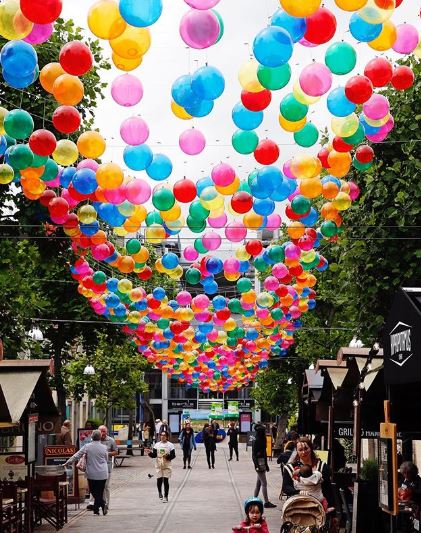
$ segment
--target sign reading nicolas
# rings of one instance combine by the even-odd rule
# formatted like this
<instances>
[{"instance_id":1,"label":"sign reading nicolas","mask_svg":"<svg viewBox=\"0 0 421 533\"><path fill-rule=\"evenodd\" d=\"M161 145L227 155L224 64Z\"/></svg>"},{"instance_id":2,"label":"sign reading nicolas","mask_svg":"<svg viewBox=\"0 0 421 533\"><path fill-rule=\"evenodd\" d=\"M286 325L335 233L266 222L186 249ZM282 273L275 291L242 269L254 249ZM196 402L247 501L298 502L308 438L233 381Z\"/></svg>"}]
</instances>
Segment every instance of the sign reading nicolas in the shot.
<instances>
[{"instance_id":1,"label":"sign reading nicolas","mask_svg":"<svg viewBox=\"0 0 421 533\"><path fill-rule=\"evenodd\" d=\"M385 375L385 384L403 384L417 382L421 382L421 289L411 289L401 288L396 295L386 323L383 340Z\"/></svg>"}]
</instances>

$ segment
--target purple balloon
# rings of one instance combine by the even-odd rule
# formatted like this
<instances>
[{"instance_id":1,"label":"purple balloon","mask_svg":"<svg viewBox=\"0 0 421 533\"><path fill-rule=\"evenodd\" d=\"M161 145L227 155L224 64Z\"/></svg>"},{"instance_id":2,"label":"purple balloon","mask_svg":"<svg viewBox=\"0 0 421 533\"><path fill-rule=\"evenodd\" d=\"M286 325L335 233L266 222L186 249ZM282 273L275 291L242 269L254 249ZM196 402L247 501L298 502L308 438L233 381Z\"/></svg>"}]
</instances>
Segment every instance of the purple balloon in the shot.
<instances>
[{"instance_id":1,"label":"purple balloon","mask_svg":"<svg viewBox=\"0 0 421 533\"><path fill-rule=\"evenodd\" d=\"M130 107L139 103L143 96L143 87L141 81L133 75L126 73L115 78L111 87L111 95L115 102L120 105L126 107Z\"/></svg>"},{"instance_id":2,"label":"purple balloon","mask_svg":"<svg viewBox=\"0 0 421 533\"><path fill-rule=\"evenodd\" d=\"M36 45L41 44L47 41L50 37L53 31L54 27L53 23L39 24L35 23L32 30L29 35L26 36L23 40L28 43L32 45Z\"/></svg>"},{"instance_id":3,"label":"purple balloon","mask_svg":"<svg viewBox=\"0 0 421 533\"><path fill-rule=\"evenodd\" d=\"M206 145L206 140L202 132L193 128L192 128L185 131L180 135L179 140L179 145L181 149L185 154L190 155L197 155L203 151Z\"/></svg>"},{"instance_id":4,"label":"purple balloon","mask_svg":"<svg viewBox=\"0 0 421 533\"><path fill-rule=\"evenodd\" d=\"M388 99L384 96L379 94L373 94L368 101L363 104L363 111L365 116L372 120L379 120L385 117L389 112L390 108Z\"/></svg>"},{"instance_id":5,"label":"purple balloon","mask_svg":"<svg viewBox=\"0 0 421 533\"><path fill-rule=\"evenodd\" d=\"M332 83L332 74L328 67L321 63L313 63L306 66L302 71L299 77L300 86L304 93L310 96L316 97L324 95L330 90Z\"/></svg>"},{"instance_id":6,"label":"purple balloon","mask_svg":"<svg viewBox=\"0 0 421 533\"><path fill-rule=\"evenodd\" d=\"M220 34L220 26L218 18L212 10L198 10L192 9L183 16L180 23L180 35L184 42L189 46L196 49L202 49L207 48L216 43Z\"/></svg>"},{"instance_id":7,"label":"purple balloon","mask_svg":"<svg viewBox=\"0 0 421 533\"><path fill-rule=\"evenodd\" d=\"M205 10L210 9L217 5L218 4L220 0L184 0L186 4L195 9L201 10Z\"/></svg>"},{"instance_id":8,"label":"purple balloon","mask_svg":"<svg viewBox=\"0 0 421 533\"><path fill-rule=\"evenodd\" d=\"M395 42L392 48L396 52L402 54L409 54L417 47L419 39L418 31L413 25L409 24L399 24L396 29L397 33L397 37Z\"/></svg>"},{"instance_id":9,"label":"purple balloon","mask_svg":"<svg viewBox=\"0 0 421 533\"><path fill-rule=\"evenodd\" d=\"M297 42L303 46L311 48L314 47L318 46L318 44L312 43L303 37Z\"/></svg>"},{"instance_id":10,"label":"purple balloon","mask_svg":"<svg viewBox=\"0 0 421 533\"><path fill-rule=\"evenodd\" d=\"M129 145L134 146L139 145L145 143L149 136L149 129L147 124L142 118L138 117L130 117L123 121L120 128L120 134L123 141Z\"/></svg>"}]
</instances>

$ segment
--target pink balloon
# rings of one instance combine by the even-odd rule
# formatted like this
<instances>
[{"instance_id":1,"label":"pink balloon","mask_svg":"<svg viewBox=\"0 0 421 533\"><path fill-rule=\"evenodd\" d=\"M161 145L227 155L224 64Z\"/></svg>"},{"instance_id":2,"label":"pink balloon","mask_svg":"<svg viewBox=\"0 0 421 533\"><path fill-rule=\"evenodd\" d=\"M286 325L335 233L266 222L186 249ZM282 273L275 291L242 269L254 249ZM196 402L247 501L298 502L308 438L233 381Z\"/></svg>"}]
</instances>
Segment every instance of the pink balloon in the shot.
<instances>
[{"instance_id":1,"label":"pink balloon","mask_svg":"<svg viewBox=\"0 0 421 533\"><path fill-rule=\"evenodd\" d=\"M196 49L202 49L207 48L216 43L220 33L220 26L218 18L212 11L208 10L203 11L192 9L183 16L180 23L180 35L184 42L189 46Z\"/></svg>"},{"instance_id":2,"label":"pink balloon","mask_svg":"<svg viewBox=\"0 0 421 533\"><path fill-rule=\"evenodd\" d=\"M413 25L409 24L399 24L396 29L397 33L397 37L395 42L392 48L396 52L402 54L409 54L417 47L419 39L418 31Z\"/></svg>"},{"instance_id":3,"label":"pink balloon","mask_svg":"<svg viewBox=\"0 0 421 533\"><path fill-rule=\"evenodd\" d=\"M355 182L351 181L348 181L348 186L349 184L350 190L349 195L352 201L356 200L359 196L360 194L360 190L358 186Z\"/></svg>"},{"instance_id":4,"label":"pink balloon","mask_svg":"<svg viewBox=\"0 0 421 533\"><path fill-rule=\"evenodd\" d=\"M201 309L207 309L209 305L210 301L208 297L204 294L200 294L193 298L192 303L196 308Z\"/></svg>"},{"instance_id":5,"label":"pink balloon","mask_svg":"<svg viewBox=\"0 0 421 533\"><path fill-rule=\"evenodd\" d=\"M374 93L369 99L368 101L363 104L363 110L364 114L370 119L374 120L378 120L384 118L389 112L390 108L388 99L384 96L379 94Z\"/></svg>"},{"instance_id":6,"label":"pink balloon","mask_svg":"<svg viewBox=\"0 0 421 533\"><path fill-rule=\"evenodd\" d=\"M283 173L287 178L292 179L296 179L296 178L292 173L291 169L291 165L292 161L290 160L288 160L284 163L283 168Z\"/></svg>"},{"instance_id":7,"label":"pink balloon","mask_svg":"<svg viewBox=\"0 0 421 533\"><path fill-rule=\"evenodd\" d=\"M221 216L213 218L208 218L208 222L211 227L216 228L221 228L225 227L227 220L227 216L224 212Z\"/></svg>"},{"instance_id":8,"label":"pink balloon","mask_svg":"<svg viewBox=\"0 0 421 533\"><path fill-rule=\"evenodd\" d=\"M148 182L142 179L135 179L126 184L125 191L126 199L133 204L140 205L146 203L149 199L151 195L151 188Z\"/></svg>"},{"instance_id":9,"label":"pink balloon","mask_svg":"<svg viewBox=\"0 0 421 533\"><path fill-rule=\"evenodd\" d=\"M63 189L61 193L61 197L65 199L68 203L70 208L72 208L78 205L79 201L74 199L70 194L68 191L68 189Z\"/></svg>"},{"instance_id":10,"label":"pink balloon","mask_svg":"<svg viewBox=\"0 0 421 533\"><path fill-rule=\"evenodd\" d=\"M279 264L275 264L272 268L272 275L275 276L279 279L281 279L285 277L289 274L289 271L287 267L282 263L277 263Z\"/></svg>"},{"instance_id":11,"label":"pink balloon","mask_svg":"<svg viewBox=\"0 0 421 533\"><path fill-rule=\"evenodd\" d=\"M195 9L201 10L205 10L210 9L217 5L218 4L220 0L184 0L186 4Z\"/></svg>"},{"instance_id":12,"label":"pink balloon","mask_svg":"<svg viewBox=\"0 0 421 533\"><path fill-rule=\"evenodd\" d=\"M199 254L193 246L187 246L184 250L183 254L185 259L188 261L194 261L198 258Z\"/></svg>"},{"instance_id":13,"label":"pink balloon","mask_svg":"<svg viewBox=\"0 0 421 533\"><path fill-rule=\"evenodd\" d=\"M35 23L30 34L26 36L23 40L28 43L34 45L42 44L47 41L50 37L53 31L54 27L53 23L39 24Z\"/></svg>"},{"instance_id":14,"label":"pink balloon","mask_svg":"<svg viewBox=\"0 0 421 533\"><path fill-rule=\"evenodd\" d=\"M297 42L303 46L310 48L318 46L318 44L314 43L313 43L309 41L303 37Z\"/></svg>"},{"instance_id":15,"label":"pink balloon","mask_svg":"<svg viewBox=\"0 0 421 533\"><path fill-rule=\"evenodd\" d=\"M130 117L123 121L120 127L120 134L123 141L129 145L134 146L139 145L145 143L149 136L149 129L147 124L142 118L138 117Z\"/></svg>"},{"instance_id":16,"label":"pink balloon","mask_svg":"<svg viewBox=\"0 0 421 533\"><path fill-rule=\"evenodd\" d=\"M51 215L50 216L51 221L58 225L61 225L65 223L69 217L69 214L64 215L66 216L60 217L55 217Z\"/></svg>"},{"instance_id":17,"label":"pink balloon","mask_svg":"<svg viewBox=\"0 0 421 533\"><path fill-rule=\"evenodd\" d=\"M129 107L133 106L139 103L143 96L143 87L141 81L133 75L126 73L115 78L112 83L111 92L112 97L116 103L122 106Z\"/></svg>"},{"instance_id":18,"label":"pink balloon","mask_svg":"<svg viewBox=\"0 0 421 533\"><path fill-rule=\"evenodd\" d=\"M332 74L328 67L321 63L313 63L306 66L302 71L299 77L300 86L305 94L315 97L324 95L330 90L332 83Z\"/></svg>"},{"instance_id":19,"label":"pink balloon","mask_svg":"<svg viewBox=\"0 0 421 533\"><path fill-rule=\"evenodd\" d=\"M208 249L207 250L211 251L216 250L220 247L221 243L221 236L215 232L213 231L208 231L203 235L202 240L203 246Z\"/></svg>"},{"instance_id":20,"label":"pink balloon","mask_svg":"<svg viewBox=\"0 0 421 533\"><path fill-rule=\"evenodd\" d=\"M247 230L242 222L234 221L228 224L225 229L225 234L228 240L232 242L241 242L245 238L247 234Z\"/></svg>"},{"instance_id":21,"label":"pink balloon","mask_svg":"<svg viewBox=\"0 0 421 533\"><path fill-rule=\"evenodd\" d=\"M279 280L274 276L269 276L265 279L264 284L264 288L269 291L276 291L279 287Z\"/></svg>"},{"instance_id":22,"label":"pink balloon","mask_svg":"<svg viewBox=\"0 0 421 533\"><path fill-rule=\"evenodd\" d=\"M211 173L211 177L216 186L224 187L228 186L234 182L235 178L235 170L229 165L225 163L220 163L213 168Z\"/></svg>"},{"instance_id":23,"label":"pink balloon","mask_svg":"<svg viewBox=\"0 0 421 533\"><path fill-rule=\"evenodd\" d=\"M126 199L125 189L124 185L119 187L111 190L107 189L104 189L103 193L108 202L114 205L118 205L125 201Z\"/></svg>"},{"instance_id":24,"label":"pink balloon","mask_svg":"<svg viewBox=\"0 0 421 533\"><path fill-rule=\"evenodd\" d=\"M236 273L238 272L240 267L240 263L238 259L234 258L229 258L224 261L224 271L228 273Z\"/></svg>"},{"instance_id":25,"label":"pink balloon","mask_svg":"<svg viewBox=\"0 0 421 533\"><path fill-rule=\"evenodd\" d=\"M55 179L45 182L47 186L47 187L52 188L59 187L60 185L60 178L58 174Z\"/></svg>"},{"instance_id":26,"label":"pink balloon","mask_svg":"<svg viewBox=\"0 0 421 533\"><path fill-rule=\"evenodd\" d=\"M272 231L279 228L281 224L282 220L279 214L273 213L267 217L266 228L267 230L271 230Z\"/></svg>"},{"instance_id":27,"label":"pink balloon","mask_svg":"<svg viewBox=\"0 0 421 533\"><path fill-rule=\"evenodd\" d=\"M99 167L99 165L95 160L91 159L83 159L77 166L77 170L84 169L82 168L87 168L96 172L96 171Z\"/></svg>"},{"instance_id":28,"label":"pink balloon","mask_svg":"<svg viewBox=\"0 0 421 533\"><path fill-rule=\"evenodd\" d=\"M179 145L181 149L185 154L190 155L196 155L202 152L206 145L206 140L202 132L193 128L186 130L180 135L179 140Z\"/></svg>"},{"instance_id":29,"label":"pink balloon","mask_svg":"<svg viewBox=\"0 0 421 533\"><path fill-rule=\"evenodd\" d=\"M187 306L191 304L192 298L191 294L187 291L181 291L181 292L177 294L176 299L177 303L182 306Z\"/></svg>"},{"instance_id":30,"label":"pink balloon","mask_svg":"<svg viewBox=\"0 0 421 533\"><path fill-rule=\"evenodd\" d=\"M301 254L301 249L297 246L292 243L290 243L286 245L285 250L285 257L288 259L293 260L297 260L300 258Z\"/></svg>"}]
</instances>

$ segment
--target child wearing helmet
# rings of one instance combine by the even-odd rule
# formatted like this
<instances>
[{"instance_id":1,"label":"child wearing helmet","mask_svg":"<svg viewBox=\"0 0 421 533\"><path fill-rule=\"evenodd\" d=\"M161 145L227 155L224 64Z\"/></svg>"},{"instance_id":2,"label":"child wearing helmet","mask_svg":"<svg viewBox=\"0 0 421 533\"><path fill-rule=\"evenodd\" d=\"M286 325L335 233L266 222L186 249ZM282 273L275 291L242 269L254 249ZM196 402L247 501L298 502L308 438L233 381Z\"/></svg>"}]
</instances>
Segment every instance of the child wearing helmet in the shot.
<instances>
[{"instance_id":1,"label":"child wearing helmet","mask_svg":"<svg viewBox=\"0 0 421 533\"><path fill-rule=\"evenodd\" d=\"M232 530L235 533L269 533L268 526L266 521L263 516L264 505L262 499L255 497L251 497L245 501L244 507L246 516L245 520L241 522L238 526L234 526Z\"/></svg>"}]
</instances>

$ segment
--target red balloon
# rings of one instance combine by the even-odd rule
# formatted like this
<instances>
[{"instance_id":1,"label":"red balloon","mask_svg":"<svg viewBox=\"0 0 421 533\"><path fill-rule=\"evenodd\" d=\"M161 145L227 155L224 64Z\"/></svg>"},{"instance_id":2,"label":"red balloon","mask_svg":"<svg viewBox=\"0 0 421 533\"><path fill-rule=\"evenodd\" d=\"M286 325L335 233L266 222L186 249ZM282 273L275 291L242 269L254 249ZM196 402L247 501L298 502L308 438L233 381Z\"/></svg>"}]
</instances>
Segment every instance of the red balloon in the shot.
<instances>
[{"instance_id":1,"label":"red balloon","mask_svg":"<svg viewBox=\"0 0 421 533\"><path fill-rule=\"evenodd\" d=\"M69 216L66 221L63 225L64 228L69 229L75 228L79 225L79 221L78 217L76 213L70 213Z\"/></svg>"},{"instance_id":2,"label":"red balloon","mask_svg":"<svg viewBox=\"0 0 421 533\"><path fill-rule=\"evenodd\" d=\"M49 131L44 129L40 129L33 132L29 139L29 145L32 151L36 154L40 156L50 156L54 152L57 143L56 138L53 133Z\"/></svg>"},{"instance_id":3,"label":"red balloon","mask_svg":"<svg viewBox=\"0 0 421 533\"><path fill-rule=\"evenodd\" d=\"M396 8L400 6L402 4L403 0L396 0L395 8L396 6Z\"/></svg>"},{"instance_id":4,"label":"red balloon","mask_svg":"<svg viewBox=\"0 0 421 533\"><path fill-rule=\"evenodd\" d=\"M52 199L56 197L56 193L52 190L50 189L46 189L42 194L39 200L39 201L43 206L47 207Z\"/></svg>"},{"instance_id":5,"label":"red balloon","mask_svg":"<svg viewBox=\"0 0 421 533\"><path fill-rule=\"evenodd\" d=\"M176 200L182 203L188 203L192 201L196 198L197 192L197 188L195 184L192 180L184 178L184 179L178 181L174 184L173 189L173 193Z\"/></svg>"},{"instance_id":6,"label":"red balloon","mask_svg":"<svg viewBox=\"0 0 421 533\"><path fill-rule=\"evenodd\" d=\"M68 73L75 76L81 76L87 73L91 69L93 62L93 56L88 46L80 41L71 41L63 46L60 52L59 59L62 68Z\"/></svg>"},{"instance_id":7,"label":"red balloon","mask_svg":"<svg viewBox=\"0 0 421 533\"><path fill-rule=\"evenodd\" d=\"M413 85L414 81L414 74L410 67L404 66L397 66L394 70L391 82L394 88L398 90L405 90L409 88Z\"/></svg>"},{"instance_id":8,"label":"red balloon","mask_svg":"<svg viewBox=\"0 0 421 533\"><path fill-rule=\"evenodd\" d=\"M306 213L302 214L298 214L293 211L290 205L287 205L285 209L285 213L288 218L292 220L299 220L302 218L307 216L310 211L309 211Z\"/></svg>"},{"instance_id":9,"label":"red balloon","mask_svg":"<svg viewBox=\"0 0 421 533\"><path fill-rule=\"evenodd\" d=\"M49 209L51 215L58 218L63 217L68 213L69 209L69 205L67 201L63 198L59 197L58 197L51 199L51 200L48 205L48 209Z\"/></svg>"},{"instance_id":10,"label":"red balloon","mask_svg":"<svg viewBox=\"0 0 421 533\"><path fill-rule=\"evenodd\" d=\"M224 308L222 309L217 311L216 313L216 317L219 319L224 321L231 317L231 312L228 308Z\"/></svg>"},{"instance_id":11,"label":"red balloon","mask_svg":"<svg viewBox=\"0 0 421 533\"><path fill-rule=\"evenodd\" d=\"M335 151L340 152L348 152L353 149L353 145L346 143L343 139L343 138L337 136L332 140L332 145Z\"/></svg>"},{"instance_id":12,"label":"red balloon","mask_svg":"<svg viewBox=\"0 0 421 533\"><path fill-rule=\"evenodd\" d=\"M260 240L255 239L255 240L248 241L245 246L247 253L248 253L253 256L258 256L261 252L263 250L263 246Z\"/></svg>"},{"instance_id":13,"label":"red balloon","mask_svg":"<svg viewBox=\"0 0 421 533\"><path fill-rule=\"evenodd\" d=\"M368 101L371 96L373 92L373 86L371 81L367 76L358 75L350 78L347 82L345 86L345 94L348 99L352 102L356 104L362 104Z\"/></svg>"},{"instance_id":14,"label":"red balloon","mask_svg":"<svg viewBox=\"0 0 421 533\"><path fill-rule=\"evenodd\" d=\"M234 194L231 199L231 206L233 210L237 213L242 214L248 213L252 209L253 203L253 199L252 195L245 191L241 191Z\"/></svg>"},{"instance_id":15,"label":"red balloon","mask_svg":"<svg viewBox=\"0 0 421 533\"><path fill-rule=\"evenodd\" d=\"M280 153L278 145L272 140L267 139L260 142L254 152L254 156L257 162L263 165L270 165L276 162L278 158Z\"/></svg>"},{"instance_id":16,"label":"red balloon","mask_svg":"<svg viewBox=\"0 0 421 533\"><path fill-rule=\"evenodd\" d=\"M141 272L137 273L138 278L142 280L143 281L145 281L151 278L153 274L152 270L149 266L145 266Z\"/></svg>"},{"instance_id":17,"label":"red balloon","mask_svg":"<svg viewBox=\"0 0 421 533\"><path fill-rule=\"evenodd\" d=\"M60 132L67 134L75 132L80 126L81 122L81 117L78 111L75 107L69 106L60 106L54 111L52 119L54 127Z\"/></svg>"},{"instance_id":18,"label":"red balloon","mask_svg":"<svg viewBox=\"0 0 421 533\"><path fill-rule=\"evenodd\" d=\"M379 57L369 61L365 67L364 71L364 75L370 79L374 87L382 87L387 85L391 81L393 74L393 69L391 63L387 59Z\"/></svg>"},{"instance_id":19,"label":"red balloon","mask_svg":"<svg viewBox=\"0 0 421 533\"><path fill-rule=\"evenodd\" d=\"M323 168L329 168L328 157L330 152L329 151L327 148L323 148L318 152L317 156L320 161L322 164Z\"/></svg>"},{"instance_id":20,"label":"red balloon","mask_svg":"<svg viewBox=\"0 0 421 533\"><path fill-rule=\"evenodd\" d=\"M321 7L312 15L306 18L306 32L303 38L313 44L323 44L328 42L335 34L337 26L337 22L333 13L329 10L323 7Z\"/></svg>"},{"instance_id":21,"label":"red balloon","mask_svg":"<svg viewBox=\"0 0 421 533\"><path fill-rule=\"evenodd\" d=\"M368 163L372 161L374 157L374 152L372 148L370 146L366 145L362 145L358 147L356 151L355 156L358 161L363 164Z\"/></svg>"},{"instance_id":22,"label":"red balloon","mask_svg":"<svg viewBox=\"0 0 421 533\"><path fill-rule=\"evenodd\" d=\"M47 24L55 21L61 13L62 9L62 0L20 0L20 8L25 17L31 21L38 24Z\"/></svg>"},{"instance_id":23,"label":"red balloon","mask_svg":"<svg viewBox=\"0 0 421 533\"><path fill-rule=\"evenodd\" d=\"M243 104L248 110L253 111L261 111L267 108L271 102L272 96L271 91L267 89L259 92L254 93L243 90L241 93L241 100Z\"/></svg>"}]
</instances>

